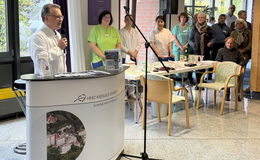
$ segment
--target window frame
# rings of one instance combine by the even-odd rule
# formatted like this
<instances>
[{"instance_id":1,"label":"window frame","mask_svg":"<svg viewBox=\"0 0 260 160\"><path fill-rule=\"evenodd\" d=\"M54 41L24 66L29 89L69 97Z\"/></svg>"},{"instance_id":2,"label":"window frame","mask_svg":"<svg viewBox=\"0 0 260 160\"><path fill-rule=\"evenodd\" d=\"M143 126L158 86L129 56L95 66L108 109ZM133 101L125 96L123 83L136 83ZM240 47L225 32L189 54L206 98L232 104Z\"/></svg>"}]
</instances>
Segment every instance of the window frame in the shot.
<instances>
[{"instance_id":1,"label":"window frame","mask_svg":"<svg viewBox=\"0 0 260 160\"><path fill-rule=\"evenodd\" d=\"M18 0L14 0L10 1L11 0L5 0L6 5L7 9L6 7L7 15L6 13L7 23L7 35L8 35L7 39L8 43L7 48L7 52L0 52L0 65L3 64L11 64L13 69L13 70L12 74L14 79L18 79L16 78L20 77L20 55L19 50L20 52L19 43L19 24L18 5Z\"/></svg>"},{"instance_id":2,"label":"window frame","mask_svg":"<svg viewBox=\"0 0 260 160\"><path fill-rule=\"evenodd\" d=\"M200 7L198 8L204 7L206 6L195 6L195 0L191 0L191 5L184 5L184 7L188 7L191 8L191 13L193 17L195 13L193 12L195 12L195 8ZM216 6L215 3L216 1L215 0L211 0L210 5L208 6L212 7L212 13L214 14L210 15L208 16L215 16L214 6L215 7ZM246 1L242 1L245 3L245 7L247 10L248 0L244 0ZM229 3L230 5L233 4L233 0L229 0Z\"/></svg>"}]
</instances>

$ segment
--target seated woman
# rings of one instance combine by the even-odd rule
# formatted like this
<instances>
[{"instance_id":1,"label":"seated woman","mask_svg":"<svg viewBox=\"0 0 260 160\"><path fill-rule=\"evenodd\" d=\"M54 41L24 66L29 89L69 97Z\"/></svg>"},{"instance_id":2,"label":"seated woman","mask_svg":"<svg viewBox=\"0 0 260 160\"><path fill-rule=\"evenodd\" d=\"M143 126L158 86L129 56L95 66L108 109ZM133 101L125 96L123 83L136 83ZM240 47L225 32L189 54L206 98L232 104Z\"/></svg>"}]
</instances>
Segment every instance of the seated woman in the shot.
<instances>
[{"instance_id":1,"label":"seated woman","mask_svg":"<svg viewBox=\"0 0 260 160\"><path fill-rule=\"evenodd\" d=\"M231 61L236 63L242 66L245 66L246 63L245 63L244 59L238 50L234 47L235 43L235 39L231 37L227 37L225 41L225 47L218 50L217 56L216 57L216 61L221 61L219 62L227 61ZM229 101L230 99L230 89L228 89L226 95L226 101ZM238 92L240 92L240 86L244 84L241 84L241 79L243 75L242 74L239 78L239 83ZM238 101L241 101L240 97L238 95Z\"/></svg>"},{"instance_id":2,"label":"seated woman","mask_svg":"<svg viewBox=\"0 0 260 160\"><path fill-rule=\"evenodd\" d=\"M99 21L99 25L94 26L91 30L88 37L88 42L90 47L93 51L92 56L92 65L93 69L101 66L104 65L105 59L104 51L107 50L118 48L120 49L121 47L121 40L120 35L117 29L110 25L113 23L113 20L111 12L107 11L103 11L99 16L98 21Z\"/></svg>"},{"instance_id":3,"label":"seated woman","mask_svg":"<svg viewBox=\"0 0 260 160\"><path fill-rule=\"evenodd\" d=\"M174 56L171 51L172 51L172 47L171 43L173 40L172 34L171 33L169 29L164 28L165 24L165 21L163 16L157 16L155 20L157 24L157 28L153 30L150 34L150 44L153 49L162 61L174 60ZM158 61L157 57L153 54L155 53L151 53L150 55L151 57L151 62Z\"/></svg>"}]
</instances>

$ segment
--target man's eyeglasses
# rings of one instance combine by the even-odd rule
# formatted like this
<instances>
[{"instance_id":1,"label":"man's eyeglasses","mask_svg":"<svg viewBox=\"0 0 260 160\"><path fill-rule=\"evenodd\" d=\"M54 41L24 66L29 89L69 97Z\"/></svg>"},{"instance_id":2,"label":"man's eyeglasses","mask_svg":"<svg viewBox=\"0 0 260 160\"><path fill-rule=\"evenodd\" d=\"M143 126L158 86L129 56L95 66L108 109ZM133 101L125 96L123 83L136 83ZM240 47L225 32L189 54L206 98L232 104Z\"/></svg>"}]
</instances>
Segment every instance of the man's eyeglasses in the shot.
<instances>
[{"instance_id":1,"label":"man's eyeglasses","mask_svg":"<svg viewBox=\"0 0 260 160\"><path fill-rule=\"evenodd\" d=\"M57 19L64 19L64 16L60 16L52 15L48 15L46 16L51 16Z\"/></svg>"}]
</instances>

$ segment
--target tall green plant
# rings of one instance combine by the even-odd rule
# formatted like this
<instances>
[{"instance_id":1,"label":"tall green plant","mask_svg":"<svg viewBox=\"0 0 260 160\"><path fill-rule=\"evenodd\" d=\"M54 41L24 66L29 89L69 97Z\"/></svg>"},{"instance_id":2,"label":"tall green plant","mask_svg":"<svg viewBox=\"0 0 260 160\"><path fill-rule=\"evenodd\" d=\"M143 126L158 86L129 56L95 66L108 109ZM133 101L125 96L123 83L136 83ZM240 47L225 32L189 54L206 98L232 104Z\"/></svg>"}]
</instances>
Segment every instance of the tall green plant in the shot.
<instances>
[{"instance_id":1,"label":"tall green plant","mask_svg":"<svg viewBox=\"0 0 260 160\"><path fill-rule=\"evenodd\" d=\"M19 0L19 30L22 31L23 34L22 37L29 37L32 33L30 29L29 18L30 20L31 14L31 13L34 9L36 5L36 0ZM28 48L27 43L28 39L22 38L20 38L20 51L21 53L27 50Z\"/></svg>"}]
</instances>

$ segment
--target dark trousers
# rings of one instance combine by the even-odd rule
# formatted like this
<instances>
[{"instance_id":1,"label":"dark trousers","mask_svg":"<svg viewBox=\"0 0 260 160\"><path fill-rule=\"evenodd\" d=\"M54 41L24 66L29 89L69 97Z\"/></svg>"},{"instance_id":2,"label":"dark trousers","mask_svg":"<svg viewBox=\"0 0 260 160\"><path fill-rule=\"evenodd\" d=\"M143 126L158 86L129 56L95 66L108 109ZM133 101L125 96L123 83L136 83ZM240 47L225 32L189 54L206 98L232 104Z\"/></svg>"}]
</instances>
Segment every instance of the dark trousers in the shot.
<instances>
[{"instance_id":1,"label":"dark trousers","mask_svg":"<svg viewBox=\"0 0 260 160\"><path fill-rule=\"evenodd\" d=\"M238 78L238 95L239 95L241 87L243 84L242 85L243 82L244 74L240 74L240 76ZM230 88L228 88L226 93L226 97L230 97ZM243 92L243 91L242 90L242 92Z\"/></svg>"}]
</instances>

